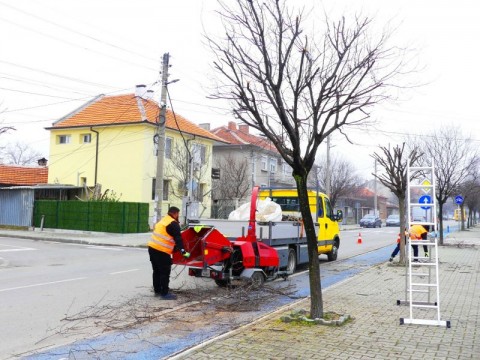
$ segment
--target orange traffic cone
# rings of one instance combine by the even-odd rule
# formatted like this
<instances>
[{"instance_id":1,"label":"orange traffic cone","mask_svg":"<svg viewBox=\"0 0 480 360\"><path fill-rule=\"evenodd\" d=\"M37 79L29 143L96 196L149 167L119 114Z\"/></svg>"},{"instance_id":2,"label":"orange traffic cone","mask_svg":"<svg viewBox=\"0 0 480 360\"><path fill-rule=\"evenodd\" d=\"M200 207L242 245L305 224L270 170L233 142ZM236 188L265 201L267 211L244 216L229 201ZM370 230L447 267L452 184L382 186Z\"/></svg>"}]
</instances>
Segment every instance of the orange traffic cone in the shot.
<instances>
[{"instance_id":1,"label":"orange traffic cone","mask_svg":"<svg viewBox=\"0 0 480 360\"><path fill-rule=\"evenodd\" d=\"M361 233L359 233L357 241L357 244L362 244L362 240Z\"/></svg>"}]
</instances>

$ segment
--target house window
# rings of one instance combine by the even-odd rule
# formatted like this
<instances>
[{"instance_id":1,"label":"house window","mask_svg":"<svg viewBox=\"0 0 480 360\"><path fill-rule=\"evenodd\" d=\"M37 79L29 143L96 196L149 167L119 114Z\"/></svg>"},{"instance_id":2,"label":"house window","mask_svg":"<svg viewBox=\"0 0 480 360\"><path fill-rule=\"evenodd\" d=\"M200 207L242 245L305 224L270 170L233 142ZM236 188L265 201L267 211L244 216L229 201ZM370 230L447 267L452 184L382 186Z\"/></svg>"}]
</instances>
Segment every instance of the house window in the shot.
<instances>
[{"instance_id":1,"label":"house window","mask_svg":"<svg viewBox=\"0 0 480 360\"><path fill-rule=\"evenodd\" d=\"M201 165L204 165L206 162L206 146L201 144L193 144L192 154L194 163Z\"/></svg>"},{"instance_id":2,"label":"house window","mask_svg":"<svg viewBox=\"0 0 480 360\"><path fill-rule=\"evenodd\" d=\"M166 137L165 142L165 158L170 159L172 158L172 151L173 139L169 137Z\"/></svg>"},{"instance_id":3,"label":"house window","mask_svg":"<svg viewBox=\"0 0 480 360\"><path fill-rule=\"evenodd\" d=\"M81 139L81 143L91 143L91 134L84 134L80 135Z\"/></svg>"},{"instance_id":4,"label":"house window","mask_svg":"<svg viewBox=\"0 0 480 360\"><path fill-rule=\"evenodd\" d=\"M262 156L261 159L261 170L263 171L267 171L267 160L268 160L266 156Z\"/></svg>"},{"instance_id":5,"label":"house window","mask_svg":"<svg viewBox=\"0 0 480 360\"><path fill-rule=\"evenodd\" d=\"M169 188L169 180L163 180L163 195L162 200L164 201L168 200ZM156 196L155 198L156 192L156 178L152 178L152 200L156 200Z\"/></svg>"},{"instance_id":6,"label":"house window","mask_svg":"<svg viewBox=\"0 0 480 360\"><path fill-rule=\"evenodd\" d=\"M71 141L71 136L69 135L58 135L57 138L57 143L60 144L69 144Z\"/></svg>"},{"instance_id":7,"label":"house window","mask_svg":"<svg viewBox=\"0 0 480 360\"><path fill-rule=\"evenodd\" d=\"M170 184L169 180L163 180L163 201L165 201L169 199L169 184Z\"/></svg>"},{"instance_id":8,"label":"house window","mask_svg":"<svg viewBox=\"0 0 480 360\"><path fill-rule=\"evenodd\" d=\"M288 170L289 166L288 165L286 162L283 162L282 167L282 173L285 178L288 174Z\"/></svg>"},{"instance_id":9,"label":"house window","mask_svg":"<svg viewBox=\"0 0 480 360\"><path fill-rule=\"evenodd\" d=\"M275 173L277 168L277 160L274 158L270 158L270 164L269 169L271 173Z\"/></svg>"}]
</instances>

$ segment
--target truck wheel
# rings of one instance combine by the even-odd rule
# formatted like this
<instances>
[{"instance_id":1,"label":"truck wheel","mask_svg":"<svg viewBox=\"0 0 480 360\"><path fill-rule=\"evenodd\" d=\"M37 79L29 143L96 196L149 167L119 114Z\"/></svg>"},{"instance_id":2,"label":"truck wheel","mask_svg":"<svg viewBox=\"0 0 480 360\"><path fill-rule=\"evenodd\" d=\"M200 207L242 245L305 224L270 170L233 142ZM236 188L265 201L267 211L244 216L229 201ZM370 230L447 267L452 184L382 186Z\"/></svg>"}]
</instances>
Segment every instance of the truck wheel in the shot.
<instances>
[{"instance_id":1,"label":"truck wheel","mask_svg":"<svg viewBox=\"0 0 480 360\"><path fill-rule=\"evenodd\" d=\"M336 240L332 246L332 250L328 253L327 252L328 261L335 261L337 259L338 253L338 245Z\"/></svg>"},{"instance_id":2,"label":"truck wheel","mask_svg":"<svg viewBox=\"0 0 480 360\"><path fill-rule=\"evenodd\" d=\"M260 271L257 271L253 273L250 279L251 284L254 289L257 289L262 287L265 281L265 277L264 276Z\"/></svg>"},{"instance_id":3,"label":"truck wheel","mask_svg":"<svg viewBox=\"0 0 480 360\"><path fill-rule=\"evenodd\" d=\"M287 266L286 271L293 274L295 272L297 265L296 251L293 249L289 249L288 254L287 262Z\"/></svg>"}]
</instances>

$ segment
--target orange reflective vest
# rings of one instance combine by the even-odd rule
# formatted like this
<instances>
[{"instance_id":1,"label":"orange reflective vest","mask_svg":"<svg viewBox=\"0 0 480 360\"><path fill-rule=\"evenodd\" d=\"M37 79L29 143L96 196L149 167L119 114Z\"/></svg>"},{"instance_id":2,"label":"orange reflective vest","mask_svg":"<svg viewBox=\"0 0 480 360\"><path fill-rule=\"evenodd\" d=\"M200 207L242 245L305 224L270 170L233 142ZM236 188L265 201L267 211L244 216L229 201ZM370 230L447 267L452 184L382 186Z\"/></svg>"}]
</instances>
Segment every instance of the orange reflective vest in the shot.
<instances>
[{"instance_id":1,"label":"orange reflective vest","mask_svg":"<svg viewBox=\"0 0 480 360\"><path fill-rule=\"evenodd\" d=\"M410 239L415 240L421 240L422 238L422 234L427 233L427 231L423 226L419 225L412 225L410 228L409 232L410 234Z\"/></svg>"},{"instance_id":2,"label":"orange reflective vest","mask_svg":"<svg viewBox=\"0 0 480 360\"><path fill-rule=\"evenodd\" d=\"M174 239L171 235L167 233L166 229L168 225L169 225L176 220L169 215L167 215L160 220L160 221L156 223L150 240L147 245L159 251L161 251L171 255L173 252L175 245Z\"/></svg>"}]
</instances>

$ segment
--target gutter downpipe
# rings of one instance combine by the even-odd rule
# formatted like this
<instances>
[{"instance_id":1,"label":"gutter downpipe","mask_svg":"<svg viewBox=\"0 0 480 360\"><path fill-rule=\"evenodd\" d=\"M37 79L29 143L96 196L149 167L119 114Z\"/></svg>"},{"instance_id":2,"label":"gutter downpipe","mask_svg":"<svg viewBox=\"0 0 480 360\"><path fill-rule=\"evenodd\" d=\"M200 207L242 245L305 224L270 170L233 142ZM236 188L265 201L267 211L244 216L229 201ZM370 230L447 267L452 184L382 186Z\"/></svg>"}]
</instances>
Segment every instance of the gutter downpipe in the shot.
<instances>
[{"instance_id":1,"label":"gutter downpipe","mask_svg":"<svg viewBox=\"0 0 480 360\"><path fill-rule=\"evenodd\" d=\"M90 127L90 130L95 133L96 133L96 141L95 160L95 165L94 182L95 187L97 185L97 181L98 163L98 158L99 140L99 132L93 129L93 127Z\"/></svg>"}]
</instances>

